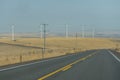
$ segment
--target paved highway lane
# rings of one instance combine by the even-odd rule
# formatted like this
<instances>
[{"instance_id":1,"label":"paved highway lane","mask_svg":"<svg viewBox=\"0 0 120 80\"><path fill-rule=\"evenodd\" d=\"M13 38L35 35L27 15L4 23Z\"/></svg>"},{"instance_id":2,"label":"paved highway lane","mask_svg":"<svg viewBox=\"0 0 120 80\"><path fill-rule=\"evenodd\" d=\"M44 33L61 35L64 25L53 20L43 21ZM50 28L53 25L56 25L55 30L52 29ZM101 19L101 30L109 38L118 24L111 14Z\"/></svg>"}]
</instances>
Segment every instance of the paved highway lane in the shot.
<instances>
[{"instance_id":1,"label":"paved highway lane","mask_svg":"<svg viewBox=\"0 0 120 80\"><path fill-rule=\"evenodd\" d=\"M44 80L120 80L120 62L118 61L112 56L111 55L108 51L104 50L99 52L91 58L85 60L74 65L69 69L66 71L58 73L55 75L49 77Z\"/></svg>"},{"instance_id":2,"label":"paved highway lane","mask_svg":"<svg viewBox=\"0 0 120 80\"><path fill-rule=\"evenodd\" d=\"M36 62L29 65L30 64L28 64L24 66L25 65L18 67L20 66L4 69L0 70L0 80L36 80L40 77L42 77L42 76L58 69L78 59L88 55L88 54L92 54L90 53L96 52L94 50L92 51L88 51L86 52L73 55L64 56L64 57L55 58L47 60Z\"/></svg>"},{"instance_id":3,"label":"paved highway lane","mask_svg":"<svg viewBox=\"0 0 120 80\"><path fill-rule=\"evenodd\" d=\"M19 67L14 69L2 70L0 72L0 80L120 80L120 62L113 57L113 55L111 55L109 51L105 50L91 50L93 51L88 51L86 52L73 55L70 55L62 57L52 59L44 61L37 62L37 63L25 66Z\"/></svg>"}]
</instances>

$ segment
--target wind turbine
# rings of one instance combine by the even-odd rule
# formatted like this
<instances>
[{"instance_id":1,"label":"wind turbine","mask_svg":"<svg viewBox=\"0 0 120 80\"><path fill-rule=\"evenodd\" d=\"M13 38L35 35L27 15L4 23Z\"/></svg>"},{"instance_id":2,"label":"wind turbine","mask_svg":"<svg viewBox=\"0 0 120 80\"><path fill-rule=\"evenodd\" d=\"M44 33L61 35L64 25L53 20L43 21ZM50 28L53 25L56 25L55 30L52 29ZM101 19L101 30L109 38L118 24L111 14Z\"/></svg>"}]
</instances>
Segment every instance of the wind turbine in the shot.
<instances>
[{"instance_id":1,"label":"wind turbine","mask_svg":"<svg viewBox=\"0 0 120 80\"><path fill-rule=\"evenodd\" d=\"M85 36L85 29L83 24L82 29L82 38L86 37Z\"/></svg>"},{"instance_id":2,"label":"wind turbine","mask_svg":"<svg viewBox=\"0 0 120 80\"><path fill-rule=\"evenodd\" d=\"M92 38L95 38L95 29L93 27L92 34Z\"/></svg>"},{"instance_id":3,"label":"wind turbine","mask_svg":"<svg viewBox=\"0 0 120 80\"><path fill-rule=\"evenodd\" d=\"M40 35L41 35L40 37L42 40L43 36L43 24L41 24L40 27Z\"/></svg>"},{"instance_id":4,"label":"wind turbine","mask_svg":"<svg viewBox=\"0 0 120 80\"><path fill-rule=\"evenodd\" d=\"M65 30L66 38L68 38L68 24L65 25Z\"/></svg>"},{"instance_id":5,"label":"wind turbine","mask_svg":"<svg viewBox=\"0 0 120 80\"><path fill-rule=\"evenodd\" d=\"M11 28L12 28L12 41L15 41L15 26L13 24Z\"/></svg>"}]
</instances>

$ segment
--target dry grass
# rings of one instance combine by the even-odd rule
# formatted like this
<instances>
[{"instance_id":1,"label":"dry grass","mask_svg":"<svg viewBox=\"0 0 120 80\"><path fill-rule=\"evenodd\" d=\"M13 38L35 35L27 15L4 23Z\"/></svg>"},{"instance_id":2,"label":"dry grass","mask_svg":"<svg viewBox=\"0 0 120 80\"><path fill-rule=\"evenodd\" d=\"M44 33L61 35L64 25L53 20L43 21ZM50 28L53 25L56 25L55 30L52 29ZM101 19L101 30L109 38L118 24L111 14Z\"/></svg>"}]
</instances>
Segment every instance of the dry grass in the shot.
<instances>
[{"instance_id":1,"label":"dry grass","mask_svg":"<svg viewBox=\"0 0 120 80\"><path fill-rule=\"evenodd\" d=\"M64 55L67 53L73 53L77 51L80 51L94 49L102 49L115 48L117 43L119 46L120 42L114 41L110 39L100 38L91 39L93 38L76 38L78 39L72 38L47 38L46 45L47 48L46 53L44 57L46 58L53 57L57 56ZM17 63L21 62L21 57L20 57L22 54L22 61L25 62L23 61L28 61L32 60L41 59L42 57L42 50L40 49L33 48L27 47L23 47L10 45L4 44L0 44L0 66L10 64ZM12 44L18 44L28 46L32 46L43 47L43 39L35 38L19 38L15 41L11 41L8 37L8 39L0 39L0 43L1 42Z\"/></svg>"},{"instance_id":2,"label":"dry grass","mask_svg":"<svg viewBox=\"0 0 120 80\"><path fill-rule=\"evenodd\" d=\"M109 39L103 38L94 38L96 39L88 38L78 38L77 40L74 38L67 38L69 39L63 38L47 38L47 39L46 47L49 48L76 48L76 46L80 48L94 49L95 47L95 49L98 48L109 48L117 46L115 44L116 42ZM35 38L18 38L17 41L14 42L9 39L0 39L0 42L4 42L14 44L18 44L30 46L34 46L43 47L43 39Z\"/></svg>"}]
</instances>

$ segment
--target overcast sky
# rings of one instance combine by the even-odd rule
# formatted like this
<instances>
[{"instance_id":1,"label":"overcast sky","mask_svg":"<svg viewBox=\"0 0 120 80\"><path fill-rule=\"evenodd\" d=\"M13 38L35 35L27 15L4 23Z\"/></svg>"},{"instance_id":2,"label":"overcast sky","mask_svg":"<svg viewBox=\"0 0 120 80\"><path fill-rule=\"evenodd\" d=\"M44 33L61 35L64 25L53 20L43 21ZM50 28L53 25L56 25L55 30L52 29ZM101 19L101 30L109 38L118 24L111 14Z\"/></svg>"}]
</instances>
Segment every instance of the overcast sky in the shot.
<instances>
[{"instance_id":1,"label":"overcast sky","mask_svg":"<svg viewBox=\"0 0 120 80\"><path fill-rule=\"evenodd\" d=\"M0 0L0 32L8 32L10 31L10 27L13 23L16 27L16 30L19 32L34 32L38 31L40 24L45 23L49 24L48 25L48 30L53 31L64 30L64 24L69 24L71 31L77 31L81 30L81 25L85 25L86 29L91 29L93 26L96 30L107 31L111 30L115 31L119 31L120 29L120 0Z\"/></svg>"}]
</instances>

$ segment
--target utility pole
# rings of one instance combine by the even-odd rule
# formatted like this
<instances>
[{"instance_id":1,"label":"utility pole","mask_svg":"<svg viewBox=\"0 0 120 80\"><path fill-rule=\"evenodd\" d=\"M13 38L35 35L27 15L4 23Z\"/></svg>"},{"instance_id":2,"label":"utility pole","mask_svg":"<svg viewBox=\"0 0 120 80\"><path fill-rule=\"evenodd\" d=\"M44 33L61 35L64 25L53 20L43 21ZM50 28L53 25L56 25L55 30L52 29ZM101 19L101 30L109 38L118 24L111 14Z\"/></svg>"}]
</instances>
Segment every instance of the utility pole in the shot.
<instances>
[{"instance_id":1,"label":"utility pole","mask_svg":"<svg viewBox=\"0 0 120 80\"><path fill-rule=\"evenodd\" d=\"M15 28L14 30L15 26L13 24L11 28L12 28L12 41L15 41Z\"/></svg>"},{"instance_id":2,"label":"utility pole","mask_svg":"<svg viewBox=\"0 0 120 80\"><path fill-rule=\"evenodd\" d=\"M65 26L65 30L66 38L68 38L68 25L66 24Z\"/></svg>"},{"instance_id":3,"label":"utility pole","mask_svg":"<svg viewBox=\"0 0 120 80\"><path fill-rule=\"evenodd\" d=\"M44 38L43 47L42 58L43 60L44 56L46 49L46 26L49 24L42 24L43 26L44 31L43 38Z\"/></svg>"},{"instance_id":4,"label":"utility pole","mask_svg":"<svg viewBox=\"0 0 120 80\"><path fill-rule=\"evenodd\" d=\"M77 51L78 49L78 42L77 37L78 39L78 33L76 32L75 36L76 38L76 42L75 40L76 44L76 46L75 44L76 48L75 50Z\"/></svg>"}]
</instances>

